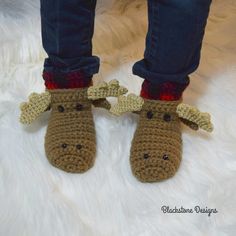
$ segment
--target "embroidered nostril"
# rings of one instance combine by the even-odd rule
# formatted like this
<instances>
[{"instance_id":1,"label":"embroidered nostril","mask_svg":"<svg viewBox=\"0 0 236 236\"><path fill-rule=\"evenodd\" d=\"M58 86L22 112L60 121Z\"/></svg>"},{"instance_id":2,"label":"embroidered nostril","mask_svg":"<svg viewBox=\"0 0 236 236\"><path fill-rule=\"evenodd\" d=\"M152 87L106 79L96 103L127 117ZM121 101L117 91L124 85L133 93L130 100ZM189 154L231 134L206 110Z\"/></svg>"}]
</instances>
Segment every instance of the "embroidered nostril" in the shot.
<instances>
[{"instance_id":1,"label":"embroidered nostril","mask_svg":"<svg viewBox=\"0 0 236 236\"><path fill-rule=\"evenodd\" d=\"M143 156L144 159L148 159L149 158L149 154L147 153L146 152Z\"/></svg>"},{"instance_id":2,"label":"embroidered nostril","mask_svg":"<svg viewBox=\"0 0 236 236\"><path fill-rule=\"evenodd\" d=\"M154 114L153 113L152 111L148 111L146 115L148 119L152 119Z\"/></svg>"},{"instance_id":3,"label":"embroidered nostril","mask_svg":"<svg viewBox=\"0 0 236 236\"><path fill-rule=\"evenodd\" d=\"M59 112L64 112L65 109L64 108L62 105L59 105L57 108Z\"/></svg>"},{"instance_id":4,"label":"embroidered nostril","mask_svg":"<svg viewBox=\"0 0 236 236\"><path fill-rule=\"evenodd\" d=\"M64 143L60 146L64 149L67 148L68 145Z\"/></svg>"},{"instance_id":5,"label":"embroidered nostril","mask_svg":"<svg viewBox=\"0 0 236 236\"><path fill-rule=\"evenodd\" d=\"M76 147L78 150L82 149L82 145L81 144L77 144L79 145L76 145Z\"/></svg>"},{"instance_id":6,"label":"embroidered nostril","mask_svg":"<svg viewBox=\"0 0 236 236\"><path fill-rule=\"evenodd\" d=\"M168 160L170 158L165 154L164 153L163 158L164 160Z\"/></svg>"},{"instance_id":7,"label":"embroidered nostril","mask_svg":"<svg viewBox=\"0 0 236 236\"><path fill-rule=\"evenodd\" d=\"M167 113L166 114L165 113L163 117L164 121L169 122L171 121L171 115Z\"/></svg>"},{"instance_id":8,"label":"embroidered nostril","mask_svg":"<svg viewBox=\"0 0 236 236\"><path fill-rule=\"evenodd\" d=\"M76 106L76 110L79 111L83 110L83 105L81 104L77 104Z\"/></svg>"}]
</instances>

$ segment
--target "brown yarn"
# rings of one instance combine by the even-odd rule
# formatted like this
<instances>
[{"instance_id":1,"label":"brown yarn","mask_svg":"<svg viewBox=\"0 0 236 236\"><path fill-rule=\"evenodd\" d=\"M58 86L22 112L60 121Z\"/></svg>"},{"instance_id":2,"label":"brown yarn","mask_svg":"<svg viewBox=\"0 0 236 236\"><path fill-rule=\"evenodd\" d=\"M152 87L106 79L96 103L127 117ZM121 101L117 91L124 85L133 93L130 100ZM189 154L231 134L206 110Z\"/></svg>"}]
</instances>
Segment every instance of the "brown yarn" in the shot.
<instances>
[{"instance_id":1,"label":"brown yarn","mask_svg":"<svg viewBox=\"0 0 236 236\"><path fill-rule=\"evenodd\" d=\"M96 148L96 143L94 123L91 108L91 101L88 100L87 95L87 88L83 89L63 89L49 90L51 97L51 116L49 122L45 139L45 149L48 160L54 166L67 172L76 173L83 173L93 166L95 158Z\"/></svg>"},{"instance_id":2,"label":"brown yarn","mask_svg":"<svg viewBox=\"0 0 236 236\"><path fill-rule=\"evenodd\" d=\"M94 106L94 107L108 109L106 110L110 110L111 106L111 104L106 100L108 99L100 99L96 100L93 100L92 103Z\"/></svg>"},{"instance_id":3,"label":"brown yarn","mask_svg":"<svg viewBox=\"0 0 236 236\"><path fill-rule=\"evenodd\" d=\"M145 99L144 104L140 113L140 118L132 143L130 161L133 174L142 182L154 182L163 180L172 177L176 172L180 164L182 153L182 144L180 120L176 112L177 107L181 101L169 101L149 100Z\"/></svg>"}]
</instances>

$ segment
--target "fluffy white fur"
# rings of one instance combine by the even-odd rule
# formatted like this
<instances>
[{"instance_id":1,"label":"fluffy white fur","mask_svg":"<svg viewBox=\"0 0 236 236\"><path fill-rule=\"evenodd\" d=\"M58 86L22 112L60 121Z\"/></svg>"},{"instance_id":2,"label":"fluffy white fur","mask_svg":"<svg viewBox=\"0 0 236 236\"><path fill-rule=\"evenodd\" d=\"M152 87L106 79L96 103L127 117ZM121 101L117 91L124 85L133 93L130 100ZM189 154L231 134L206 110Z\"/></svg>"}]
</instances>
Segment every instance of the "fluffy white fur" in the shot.
<instances>
[{"instance_id":1,"label":"fluffy white fur","mask_svg":"<svg viewBox=\"0 0 236 236\"><path fill-rule=\"evenodd\" d=\"M93 169L82 175L68 174L56 169L49 164L44 153L44 139L49 113L45 114L30 127L24 127L18 122L19 110L19 103L27 99L28 94L33 91L39 92L44 90L41 74L43 59L45 55L41 46L40 31L39 4L37 0L0 0L0 156L0 236L7 236L152 236L157 235L232 236L236 235L236 109L235 101L236 81L236 26L236 2L232 0L215 0L212 7L203 47L201 64L197 72L193 74L191 84L184 96L184 101L212 114L215 130L211 135L201 132L196 133L183 126L184 153L181 166L175 177L162 183L148 184L140 183L132 176L129 163L129 152L131 140L137 121L137 115L127 114L119 118L113 117L103 110L94 108L94 116L96 124L98 146L96 163ZM146 1L141 0L129 1L104 1L99 1L94 42L95 53L102 57L101 73L95 77L95 81L117 79L135 93L139 93L141 79L132 75L131 68L134 62L142 57L146 30ZM216 208L218 212L210 217L205 214L164 214L161 210L162 205L191 208L197 205L210 208Z\"/></svg>"}]
</instances>

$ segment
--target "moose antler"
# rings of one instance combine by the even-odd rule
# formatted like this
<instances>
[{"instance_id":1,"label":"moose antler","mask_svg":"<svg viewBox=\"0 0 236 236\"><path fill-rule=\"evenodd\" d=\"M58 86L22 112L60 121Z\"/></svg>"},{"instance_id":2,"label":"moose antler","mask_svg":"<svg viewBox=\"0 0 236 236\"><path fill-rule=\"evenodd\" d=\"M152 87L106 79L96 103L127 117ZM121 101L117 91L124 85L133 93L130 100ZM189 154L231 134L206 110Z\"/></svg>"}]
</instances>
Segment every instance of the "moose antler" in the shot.
<instances>
[{"instance_id":1,"label":"moose antler","mask_svg":"<svg viewBox=\"0 0 236 236\"><path fill-rule=\"evenodd\" d=\"M124 87L119 85L119 82L116 80L112 80L108 83L104 82L98 85L93 86L89 88L87 93L88 95L88 99L93 100L103 99L107 97L117 97L121 95L125 94L129 91Z\"/></svg>"},{"instance_id":2,"label":"moose antler","mask_svg":"<svg viewBox=\"0 0 236 236\"><path fill-rule=\"evenodd\" d=\"M20 122L23 124L29 124L36 120L39 115L44 112L49 108L51 101L51 96L49 92L45 92L40 94L36 93L32 93L29 97L29 102L27 102L21 103L20 107L21 113L20 118Z\"/></svg>"},{"instance_id":3,"label":"moose antler","mask_svg":"<svg viewBox=\"0 0 236 236\"><path fill-rule=\"evenodd\" d=\"M118 116L124 113L129 112L137 112L141 110L144 103L144 101L141 97L134 94L130 94L126 96L119 96L118 99L118 103L113 106L110 110L111 113Z\"/></svg>"},{"instance_id":4,"label":"moose antler","mask_svg":"<svg viewBox=\"0 0 236 236\"><path fill-rule=\"evenodd\" d=\"M109 110L110 110L111 106L111 104L105 99L99 99L92 101L92 103L95 107L102 108Z\"/></svg>"},{"instance_id":5,"label":"moose antler","mask_svg":"<svg viewBox=\"0 0 236 236\"><path fill-rule=\"evenodd\" d=\"M109 110L110 108L110 112L115 115L120 115L127 112L134 112L138 113L142 109L144 102L143 98L134 94L130 94L126 96L123 95L129 91L124 87L119 85L119 83L117 80L113 80L108 83L104 82L98 85L90 87L87 92L88 97L92 102L95 107L102 107ZM29 102L23 103L21 104L20 109L21 109L20 122L24 124L29 124L33 122L39 115L47 110L50 106L51 100L51 94L47 91L41 94L33 93L29 96ZM196 131L200 128L206 131L211 132L213 131L213 125L211 122L211 117L209 113L201 112L196 108L186 104L181 103L177 107L176 112L183 123ZM112 108L109 102L105 99L108 97L118 97L118 102Z\"/></svg>"},{"instance_id":6,"label":"moose antler","mask_svg":"<svg viewBox=\"0 0 236 236\"><path fill-rule=\"evenodd\" d=\"M124 87L119 85L119 83L117 80L113 80L108 83L104 82L96 86L93 86L89 88L87 92L88 98L88 99L92 100L93 105L96 107L101 107L107 109L108 111L111 107L110 103L106 100L106 97L117 97L120 95L127 93L129 91ZM29 97L29 101L25 102L20 105L21 113L20 118L20 122L24 124L29 124L36 120L40 114L44 112L49 108L51 101L51 97L50 93L47 91L45 92L40 94L36 93L32 93Z\"/></svg>"},{"instance_id":7,"label":"moose antler","mask_svg":"<svg viewBox=\"0 0 236 236\"><path fill-rule=\"evenodd\" d=\"M180 119L182 123L194 130L198 130L200 128L208 132L212 132L213 130L213 124L211 123L211 119L210 114L203 112L201 112L196 108L186 104L181 103L177 107L176 112ZM118 116L124 113L129 112L133 112L137 113L137 112L141 111L142 107L144 103L144 99L134 94L130 94L126 96L120 96L119 95L117 104L114 105L110 110L111 113Z\"/></svg>"},{"instance_id":8,"label":"moose antler","mask_svg":"<svg viewBox=\"0 0 236 236\"><path fill-rule=\"evenodd\" d=\"M211 118L210 114L205 112L201 112L196 108L186 104L182 103L180 104L179 104L176 111L179 117L183 120L184 120L183 122L191 128L195 129L200 128L208 132L212 132L213 130L213 125L211 122ZM185 121L187 120L188 122ZM193 125L194 123L194 127Z\"/></svg>"},{"instance_id":9,"label":"moose antler","mask_svg":"<svg viewBox=\"0 0 236 236\"><path fill-rule=\"evenodd\" d=\"M20 105L21 112L20 117L20 122L24 124L29 124L36 120L40 114L46 111L50 106L51 101L51 97L50 93L47 91L45 92L40 94L36 93L32 93L29 97L29 101L25 102ZM106 100L106 97L117 97L120 95L127 93L129 91L124 87L119 85L119 83L117 80L113 80L108 83L104 82L96 86L93 86L89 88L87 92L88 98L88 99L92 100L93 105L96 107L101 107L107 109L108 111L111 107L110 103Z\"/></svg>"}]
</instances>

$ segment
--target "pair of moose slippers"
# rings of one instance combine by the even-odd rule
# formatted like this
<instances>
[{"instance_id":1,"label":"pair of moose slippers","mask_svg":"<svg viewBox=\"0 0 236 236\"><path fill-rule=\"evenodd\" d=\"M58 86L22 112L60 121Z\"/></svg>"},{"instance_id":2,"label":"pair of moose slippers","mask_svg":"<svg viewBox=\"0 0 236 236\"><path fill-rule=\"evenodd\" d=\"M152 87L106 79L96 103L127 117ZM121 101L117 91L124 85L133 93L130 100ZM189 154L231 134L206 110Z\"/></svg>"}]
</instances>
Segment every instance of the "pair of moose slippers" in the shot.
<instances>
[{"instance_id":1,"label":"pair of moose slippers","mask_svg":"<svg viewBox=\"0 0 236 236\"><path fill-rule=\"evenodd\" d=\"M129 91L124 87L119 85L118 80L113 80L108 83L104 82L100 84L86 88L72 89L62 89L48 90L42 94L32 93L29 97L29 101L21 104L21 108L20 122L24 124L30 124L40 116L45 111L51 110L51 113L45 138L45 150L47 158L52 165L67 172L74 173L82 173L87 171L94 165L96 153L96 136L92 110L92 106L104 108L114 115L121 115L127 112L136 112L140 117L132 142L130 154L130 164L134 176L142 182L155 182L170 178L175 174L179 167L181 161L182 153L181 122L186 125L195 130L201 129L210 132L214 129L209 114L201 112L195 108L179 101L170 101L148 100L133 94L125 95ZM107 101L106 97L118 97L118 102L113 106Z\"/></svg>"}]
</instances>

